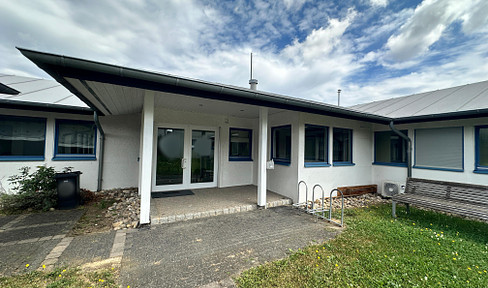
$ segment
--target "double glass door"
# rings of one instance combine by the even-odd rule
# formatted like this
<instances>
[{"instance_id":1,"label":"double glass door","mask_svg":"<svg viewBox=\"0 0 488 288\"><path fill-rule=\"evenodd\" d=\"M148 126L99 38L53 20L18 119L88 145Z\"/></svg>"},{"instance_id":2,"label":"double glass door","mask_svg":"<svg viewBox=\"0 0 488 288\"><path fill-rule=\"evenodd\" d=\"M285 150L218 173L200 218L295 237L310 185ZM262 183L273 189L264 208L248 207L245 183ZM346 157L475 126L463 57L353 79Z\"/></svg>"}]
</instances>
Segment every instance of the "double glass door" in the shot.
<instances>
[{"instance_id":1,"label":"double glass door","mask_svg":"<svg viewBox=\"0 0 488 288\"><path fill-rule=\"evenodd\" d=\"M217 183L216 178L217 162L215 158L216 130L186 126L182 126L178 127L174 126L165 125L157 128L156 137L156 147L155 160L153 191L167 191L196 188L202 188L215 187Z\"/></svg>"}]
</instances>

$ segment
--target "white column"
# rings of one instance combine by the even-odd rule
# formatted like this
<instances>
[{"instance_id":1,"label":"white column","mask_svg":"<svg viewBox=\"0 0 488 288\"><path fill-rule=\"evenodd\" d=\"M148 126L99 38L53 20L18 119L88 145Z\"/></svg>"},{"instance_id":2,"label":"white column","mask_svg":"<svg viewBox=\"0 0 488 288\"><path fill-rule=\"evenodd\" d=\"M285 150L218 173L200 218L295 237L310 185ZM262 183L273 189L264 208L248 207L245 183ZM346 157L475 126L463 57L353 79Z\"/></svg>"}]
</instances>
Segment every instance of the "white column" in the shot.
<instances>
[{"instance_id":1,"label":"white column","mask_svg":"<svg viewBox=\"0 0 488 288\"><path fill-rule=\"evenodd\" d=\"M145 224L150 223L150 201L151 197L152 175L153 142L154 116L154 91L145 91L142 115L142 144L140 148L141 154L141 165L139 182L141 202L140 213L140 224Z\"/></svg>"},{"instance_id":2,"label":"white column","mask_svg":"<svg viewBox=\"0 0 488 288\"><path fill-rule=\"evenodd\" d=\"M261 207L265 207L267 202L266 198L267 184L267 172L266 168L267 152L267 145L268 120L268 107L259 107L259 124L258 163L258 176L257 201L257 205Z\"/></svg>"}]
</instances>

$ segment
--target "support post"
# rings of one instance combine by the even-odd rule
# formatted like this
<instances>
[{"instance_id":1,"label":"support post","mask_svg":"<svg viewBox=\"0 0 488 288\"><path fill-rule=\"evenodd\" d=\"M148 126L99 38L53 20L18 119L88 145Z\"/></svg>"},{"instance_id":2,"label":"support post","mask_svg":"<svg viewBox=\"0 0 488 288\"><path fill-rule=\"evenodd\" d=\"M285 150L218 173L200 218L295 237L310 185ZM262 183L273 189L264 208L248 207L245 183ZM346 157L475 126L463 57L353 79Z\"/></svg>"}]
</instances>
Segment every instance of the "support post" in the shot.
<instances>
[{"instance_id":1,"label":"support post","mask_svg":"<svg viewBox=\"0 0 488 288\"><path fill-rule=\"evenodd\" d=\"M392 201L392 217L395 218L396 218L396 202L394 201Z\"/></svg>"},{"instance_id":2,"label":"support post","mask_svg":"<svg viewBox=\"0 0 488 288\"><path fill-rule=\"evenodd\" d=\"M144 97L142 121L142 138L140 150L141 157L140 162L141 167L139 181L141 202L140 209L140 224L146 224L150 223L150 203L151 197L152 175L153 142L154 118L154 91L146 91Z\"/></svg>"},{"instance_id":3,"label":"support post","mask_svg":"<svg viewBox=\"0 0 488 288\"><path fill-rule=\"evenodd\" d=\"M267 199L266 201L267 181L267 172L266 168L267 152L267 145L268 139L267 135L268 129L268 107L259 107L259 139L258 148L259 146L258 155L258 181L257 194L257 205L261 207L266 207Z\"/></svg>"}]
</instances>

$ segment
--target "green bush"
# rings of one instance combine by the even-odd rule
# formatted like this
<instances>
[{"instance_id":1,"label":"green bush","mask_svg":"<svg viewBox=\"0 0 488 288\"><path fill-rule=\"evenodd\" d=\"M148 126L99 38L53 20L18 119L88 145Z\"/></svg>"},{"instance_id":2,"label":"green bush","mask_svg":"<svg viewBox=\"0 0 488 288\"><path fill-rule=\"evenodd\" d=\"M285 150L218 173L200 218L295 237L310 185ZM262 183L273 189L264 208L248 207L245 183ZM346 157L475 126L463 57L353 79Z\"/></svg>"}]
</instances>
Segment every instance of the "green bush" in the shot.
<instances>
[{"instance_id":1,"label":"green bush","mask_svg":"<svg viewBox=\"0 0 488 288\"><path fill-rule=\"evenodd\" d=\"M12 188L17 194L6 194L0 195L0 199L1 207L4 213L16 213L28 209L46 211L57 206L57 200L56 181L54 177L56 173L53 167L38 166L36 172L30 173L30 167L24 167L20 168L20 174L11 176L8 180L15 186Z\"/></svg>"}]
</instances>

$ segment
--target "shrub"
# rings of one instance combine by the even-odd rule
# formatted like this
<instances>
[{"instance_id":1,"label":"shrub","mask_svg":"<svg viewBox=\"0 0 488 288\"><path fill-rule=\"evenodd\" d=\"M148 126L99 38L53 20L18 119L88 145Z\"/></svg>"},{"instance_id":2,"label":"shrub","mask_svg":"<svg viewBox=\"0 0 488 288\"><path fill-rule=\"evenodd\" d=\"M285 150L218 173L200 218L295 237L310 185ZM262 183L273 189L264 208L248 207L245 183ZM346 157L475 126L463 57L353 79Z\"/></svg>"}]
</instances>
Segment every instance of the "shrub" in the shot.
<instances>
[{"instance_id":1,"label":"shrub","mask_svg":"<svg viewBox=\"0 0 488 288\"><path fill-rule=\"evenodd\" d=\"M20 168L20 174L11 176L8 180L14 185L13 190L17 193L12 195L5 194L1 195L0 198L2 209L5 213L13 213L28 209L47 211L57 205L57 200L56 181L54 177L56 173L53 167L38 166L36 171L30 174L30 167L24 167Z\"/></svg>"}]
</instances>

